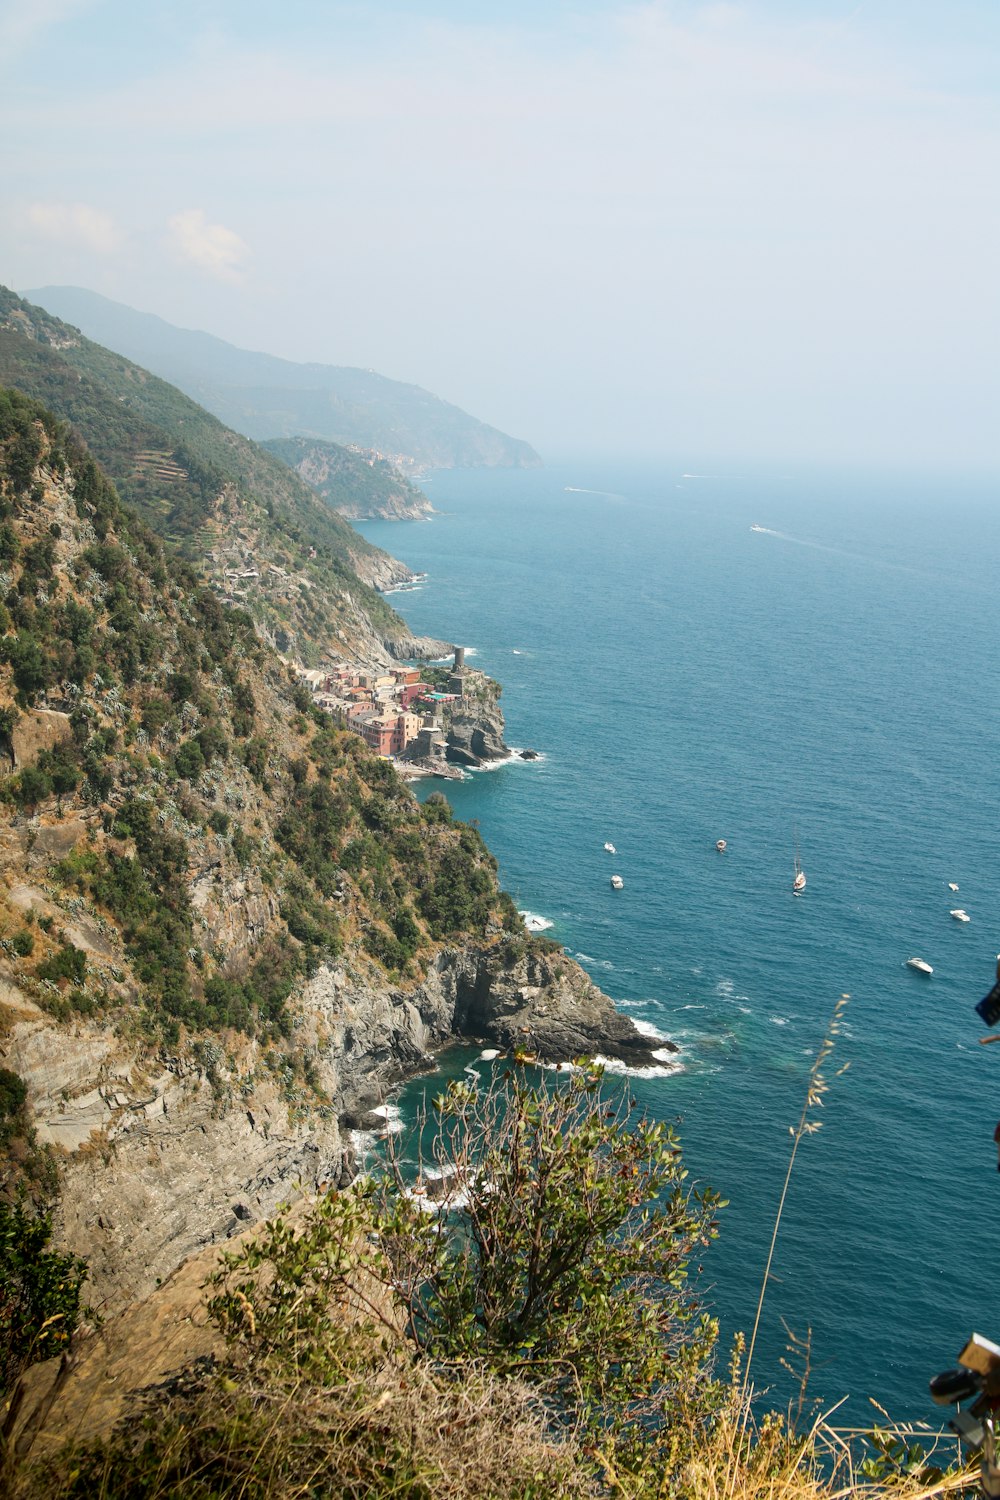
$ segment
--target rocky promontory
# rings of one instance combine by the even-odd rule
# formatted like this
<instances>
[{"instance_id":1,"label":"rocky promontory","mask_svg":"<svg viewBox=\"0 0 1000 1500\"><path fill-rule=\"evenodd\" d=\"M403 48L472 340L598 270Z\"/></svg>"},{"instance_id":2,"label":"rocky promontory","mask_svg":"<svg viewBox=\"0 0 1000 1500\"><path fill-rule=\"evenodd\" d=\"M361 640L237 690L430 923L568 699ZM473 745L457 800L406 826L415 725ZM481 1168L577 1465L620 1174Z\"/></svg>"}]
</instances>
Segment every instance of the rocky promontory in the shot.
<instances>
[{"instance_id":1,"label":"rocky promontory","mask_svg":"<svg viewBox=\"0 0 1000 1500\"><path fill-rule=\"evenodd\" d=\"M447 758L454 763L474 768L488 762L508 758L512 752L504 740L505 723L500 704L500 685L475 668L463 667L459 671L457 681L461 683L461 696L443 706L442 720L447 742ZM453 675L450 686L457 685Z\"/></svg>"}]
</instances>

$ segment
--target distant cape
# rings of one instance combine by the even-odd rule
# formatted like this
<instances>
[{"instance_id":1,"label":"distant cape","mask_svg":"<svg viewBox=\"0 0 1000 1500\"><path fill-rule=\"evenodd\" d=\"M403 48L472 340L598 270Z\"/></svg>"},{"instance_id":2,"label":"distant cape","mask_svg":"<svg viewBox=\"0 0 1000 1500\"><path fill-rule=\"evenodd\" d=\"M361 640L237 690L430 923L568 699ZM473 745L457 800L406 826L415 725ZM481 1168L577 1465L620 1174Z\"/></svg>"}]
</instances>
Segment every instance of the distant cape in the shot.
<instances>
[{"instance_id":1,"label":"distant cape","mask_svg":"<svg viewBox=\"0 0 1000 1500\"><path fill-rule=\"evenodd\" d=\"M390 460L406 473L440 467L540 467L540 457L528 443L508 436L418 386L392 380L373 371L322 364L302 364L239 348L207 333L179 328L152 314L141 312L82 288L49 286L24 292L23 296L97 341L166 379L238 432L257 441L302 436L355 446Z\"/></svg>"}]
</instances>

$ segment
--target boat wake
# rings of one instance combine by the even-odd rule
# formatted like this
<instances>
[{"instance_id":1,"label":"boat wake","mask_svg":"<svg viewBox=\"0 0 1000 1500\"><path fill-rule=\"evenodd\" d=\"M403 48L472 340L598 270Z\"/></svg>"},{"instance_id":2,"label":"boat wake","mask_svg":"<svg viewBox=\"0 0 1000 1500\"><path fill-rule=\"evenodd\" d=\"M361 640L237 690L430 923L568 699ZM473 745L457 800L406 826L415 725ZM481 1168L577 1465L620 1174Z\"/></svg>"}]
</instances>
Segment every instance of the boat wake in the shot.
<instances>
[{"instance_id":1,"label":"boat wake","mask_svg":"<svg viewBox=\"0 0 1000 1500\"><path fill-rule=\"evenodd\" d=\"M864 563L877 567L919 577L932 576L921 570L907 565L868 555L832 545L794 536L775 529L753 524L750 528L751 532L767 535L790 544Z\"/></svg>"},{"instance_id":2,"label":"boat wake","mask_svg":"<svg viewBox=\"0 0 1000 1500\"><path fill-rule=\"evenodd\" d=\"M626 497L615 492L608 492L600 490L581 487L569 486L564 486L564 492L569 493L579 493L612 499L618 501L624 501Z\"/></svg>"}]
</instances>

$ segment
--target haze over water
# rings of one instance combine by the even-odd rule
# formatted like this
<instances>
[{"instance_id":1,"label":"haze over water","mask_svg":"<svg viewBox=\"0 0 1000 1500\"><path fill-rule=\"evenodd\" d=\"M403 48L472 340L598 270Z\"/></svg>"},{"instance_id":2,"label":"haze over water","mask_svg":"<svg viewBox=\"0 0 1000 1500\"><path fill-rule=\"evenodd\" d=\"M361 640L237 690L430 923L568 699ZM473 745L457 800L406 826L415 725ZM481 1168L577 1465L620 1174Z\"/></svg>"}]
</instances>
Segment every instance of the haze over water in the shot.
<instances>
[{"instance_id":1,"label":"haze over water","mask_svg":"<svg viewBox=\"0 0 1000 1500\"><path fill-rule=\"evenodd\" d=\"M1000 1188L991 1136L1000 1112L1000 1048L982 1048L974 1004L990 986L1000 939L996 845L1000 709L995 601L1000 525L989 486L966 479L746 472L682 478L682 467L563 463L535 473L435 473L426 490L440 513L429 523L364 523L364 534L429 576L424 588L392 598L414 631L453 638L476 649L471 661L502 681L509 743L544 756L420 790L444 789L459 816L477 819L517 905L540 915L615 1001L680 1044L680 1072L633 1083L645 1107L668 1120L680 1114L687 1166L731 1200L703 1267L725 1334L750 1326L785 1166L813 1055L839 995L851 995L820 1132L802 1143L781 1232L753 1375L784 1398L782 1317L800 1336L812 1327L813 1395L831 1402L851 1393L841 1416L870 1421L869 1393L900 1418L936 1419L925 1381L950 1363L972 1329L1000 1337L994 1263L1000 1236ZM796 835L809 886L802 900L790 894ZM930 980L903 966L915 954L934 965ZM957 905L972 916L965 926L948 917Z\"/></svg>"}]
</instances>

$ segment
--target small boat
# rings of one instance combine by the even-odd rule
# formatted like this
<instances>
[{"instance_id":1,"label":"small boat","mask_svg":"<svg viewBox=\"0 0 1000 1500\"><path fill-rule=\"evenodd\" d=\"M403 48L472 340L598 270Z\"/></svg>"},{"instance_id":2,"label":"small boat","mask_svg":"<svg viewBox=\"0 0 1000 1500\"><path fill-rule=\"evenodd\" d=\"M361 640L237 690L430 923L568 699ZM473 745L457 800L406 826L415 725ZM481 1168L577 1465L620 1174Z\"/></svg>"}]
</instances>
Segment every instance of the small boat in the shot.
<instances>
[{"instance_id":1,"label":"small boat","mask_svg":"<svg viewBox=\"0 0 1000 1500\"><path fill-rule=\"evenodd\" d=\"M619 890L623 888L624 882L621 876L616 874L611 876L610 882L612 889Z\"/></svg>"},{"instance_id":2,"label":"small boat","mask_svg":"<svg viewBox=\"0 0 1000 1500\"><path fill-rule=\"evenodd\" d=\"M715 847L718 852L721 853L725 852L727 847L727 841L724 839L720 839L716 841Z\"/></svg>"},{"instance_id":3,"label":"small boat","mask_svg":"<svg viewBox=\"0 0 1000 1500\"><path fill-rule=\"evenodd\" d=\"M930 975L934 972L932 966L923 959L919 957L911 957L906 962L906 966L925 974Z\"/></svg>"},{"instance_id":4,"label":"small boat","mask_svg":"<svg viewBox=\"0 0 1000 1500\"><path fill-rule=\"evenodd\" d=\"M806 887L807 882L805 873L804 873L799 855L797 833L794 861L793 894L797 896L802 894Z\"/></svg>"},{"instance_id":5,"label":"small boat","mask_svg":"<svg viewBox=\"0 0 1000 1500\"><path fill-rule=\"evenodd\" d=\"M606 852L613 854L617 853L615 846L609 842L605 842L603 847Z\"/></svg>"},{"instance_id":6,"label":"small boat","mask_svg":"<svg viewBox=\"0 0 1000 1500\"><path fill-rule=\"evenodd\" d=\"M962 923L966 923L971 920L965 909L952 909L949 914L952 918Z\"/></svg>"},{"instance_id":7,"label":"small boat","mask_svg":"<svg viewBox=\"0 0 1000 1500\"><path fill-rule=\"evenodd\" d=\"M750 527L751 532L761 533L767 530L755 522Z\"/></svg>"},{"instance_id":8,"label":"small boat","mask_svg":"<svg viewBox=\"0 0 1000 1500\"><path fill-rule=\"evenodd\" d=\"M949 882L948 885L949 890L955 893L959 892L959 886L957 883Z\"/></svg>"}]
</instances>

